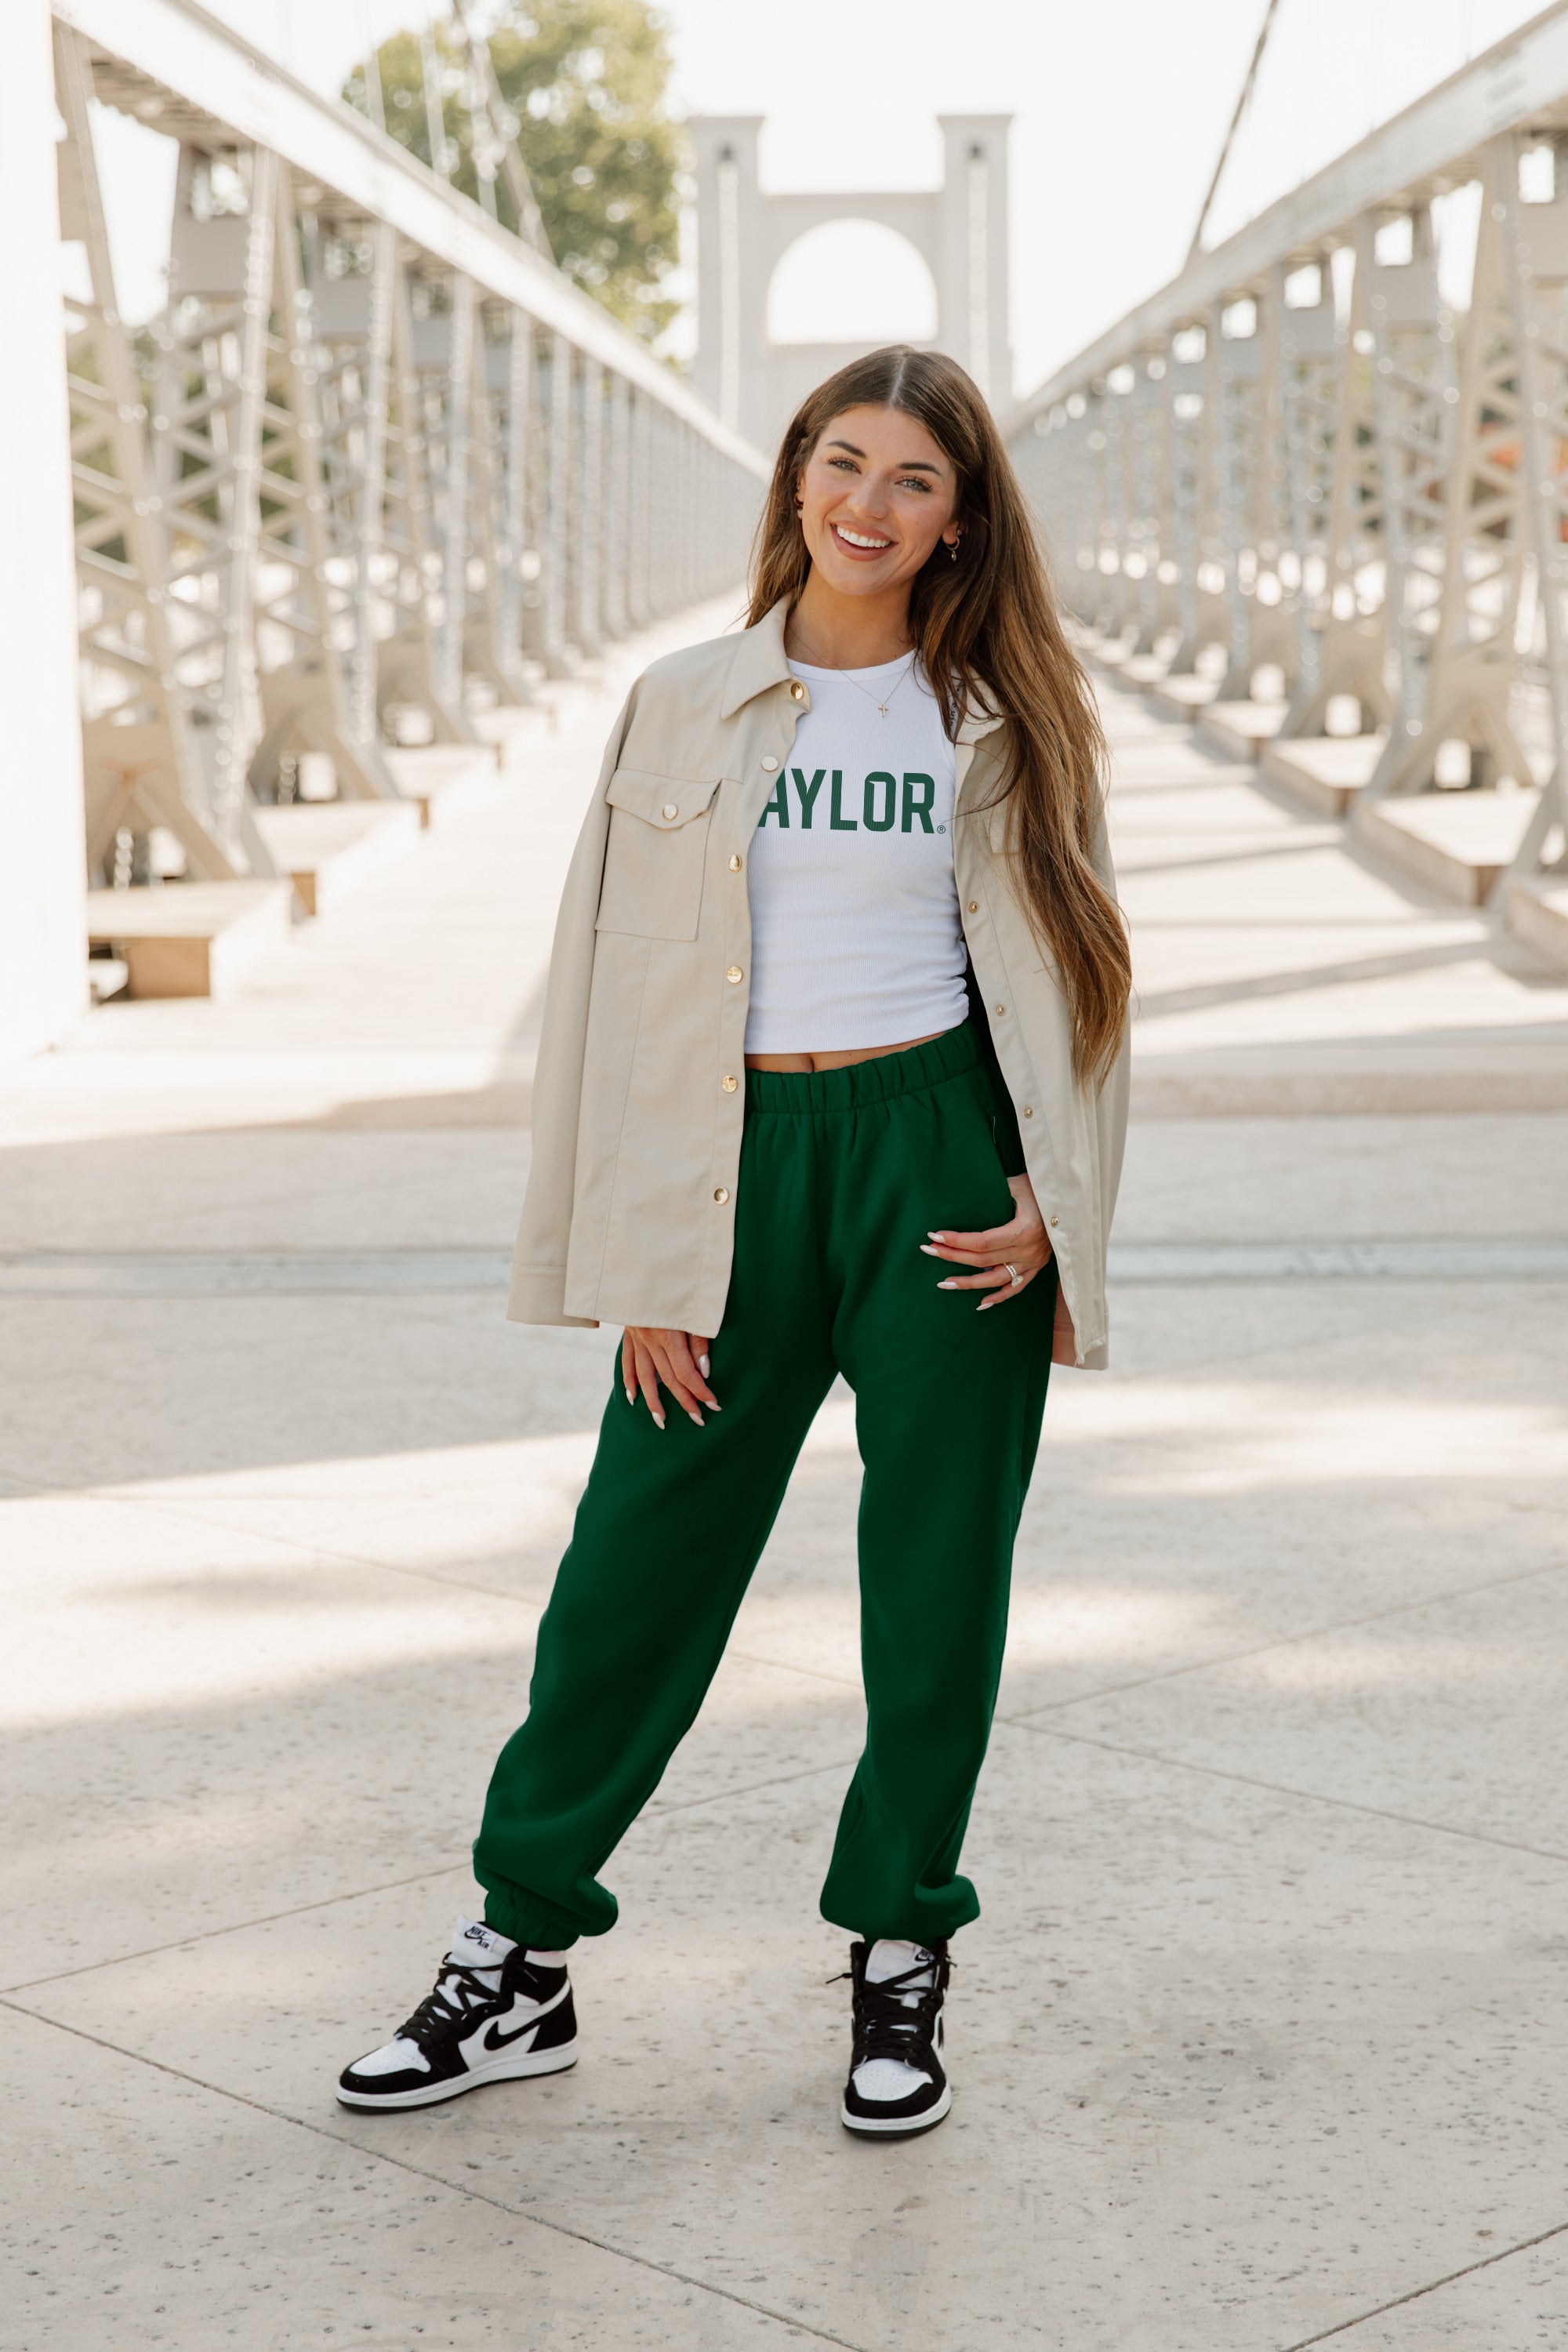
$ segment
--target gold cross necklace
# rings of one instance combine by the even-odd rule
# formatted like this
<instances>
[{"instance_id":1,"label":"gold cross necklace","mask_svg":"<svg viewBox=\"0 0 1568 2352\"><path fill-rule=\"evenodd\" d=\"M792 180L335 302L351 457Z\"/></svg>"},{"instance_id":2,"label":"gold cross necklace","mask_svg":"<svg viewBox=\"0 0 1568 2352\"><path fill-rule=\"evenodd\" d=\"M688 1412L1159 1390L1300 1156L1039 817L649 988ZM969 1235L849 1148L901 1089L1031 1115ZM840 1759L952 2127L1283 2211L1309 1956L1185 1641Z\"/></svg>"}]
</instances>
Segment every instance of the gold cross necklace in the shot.
<instances>
[{"instance_id":1,"label":"gold cross necklace","mask_svg":"<svg viewBox=\"0 0 1568 2352\"><path fill-rule=\"evenodd\" d=\"M833 666L825 664L810 666L831 669L833 674L845 679L874 702L881 718L886 719L890 702L912 671L915 661L915 654L912 648L910 655L903 658L907 664L893 688L889 691L886 700L879 699L873 690L867 687L848 668L837 668Z\"/></svg>"}]
</instances>

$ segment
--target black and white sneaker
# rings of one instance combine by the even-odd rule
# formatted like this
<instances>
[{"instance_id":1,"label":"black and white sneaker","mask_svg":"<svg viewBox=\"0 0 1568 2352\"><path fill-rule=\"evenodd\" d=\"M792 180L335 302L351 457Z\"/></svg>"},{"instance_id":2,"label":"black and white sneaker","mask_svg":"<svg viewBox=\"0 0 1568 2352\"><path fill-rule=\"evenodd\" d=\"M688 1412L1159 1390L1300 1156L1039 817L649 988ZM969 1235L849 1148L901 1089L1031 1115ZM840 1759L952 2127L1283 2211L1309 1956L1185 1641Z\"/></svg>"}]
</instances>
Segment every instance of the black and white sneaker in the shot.
<instances>
[{"instance_id":1,"label":"black and white sneaker","mask_svg":"<svg viewBox=\"0 0 1568 2352\"><path fill-rule=\"evenodd\" d=\"M945 1941L930 1947L884 1938L873 1944L853 1943L849 1975L853 1984L853 2053L841 2113L842 2125L856 2134L883 2137L913 2136L934 2127L949 2114L952 2095L942 2063L942 2009L951 1967Z\"/></svg>"},{"instance_id":2,"label":"black and white sneaker","mask_svg":"<svg viewBox=\"0 0 1568 2352\"><path fill-rule=\"evenodd\" d=\"M362 2109L405 2109L437 2103L489 2082L561 2072L576 2063L575 2017L564 1955L527 1949L483 1925L458 1916L452 1942L433 1990L390 2042L351 2064L341 2076L336 2095L343 2105Z\"/></svg>"}]
</instances>

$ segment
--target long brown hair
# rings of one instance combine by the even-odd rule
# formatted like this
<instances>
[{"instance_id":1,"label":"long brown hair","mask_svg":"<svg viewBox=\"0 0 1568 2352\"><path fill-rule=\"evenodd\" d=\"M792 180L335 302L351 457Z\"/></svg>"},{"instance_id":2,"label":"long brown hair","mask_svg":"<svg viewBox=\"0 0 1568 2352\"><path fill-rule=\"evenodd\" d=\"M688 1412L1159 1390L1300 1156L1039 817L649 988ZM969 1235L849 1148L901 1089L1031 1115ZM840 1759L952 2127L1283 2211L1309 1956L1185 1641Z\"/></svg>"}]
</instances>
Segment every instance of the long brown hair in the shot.
<instances>
[{"instance_id":1,"label":"long brown hair","mask_svg":"<svg viewBox=\"0 0 1568 2352\"><path fill-rule=\"evenodd\" d=\"M832 418L858 404L896 408L920 422L957 472L956 518L963 526L956 561L940 542L912 584L910 631L952 737L967 706L1005 720L1005 772L998 797L1007 809L1008 841L1026 911L1056 961L1073 1024L1073 1068L1080 1083L1102 1083L1123 1034L1131 988L1131 955L1121 911L1090 862L1103 803L1105 743L1086 677L1063 633L1032 518L986 403L967 373L943 354L894 345L849 362L807 397L783 436L753 551L748 625L754 625L782 599L798 600L812 566L795 506L799 474Z\"/></svg>"}]
</instances>

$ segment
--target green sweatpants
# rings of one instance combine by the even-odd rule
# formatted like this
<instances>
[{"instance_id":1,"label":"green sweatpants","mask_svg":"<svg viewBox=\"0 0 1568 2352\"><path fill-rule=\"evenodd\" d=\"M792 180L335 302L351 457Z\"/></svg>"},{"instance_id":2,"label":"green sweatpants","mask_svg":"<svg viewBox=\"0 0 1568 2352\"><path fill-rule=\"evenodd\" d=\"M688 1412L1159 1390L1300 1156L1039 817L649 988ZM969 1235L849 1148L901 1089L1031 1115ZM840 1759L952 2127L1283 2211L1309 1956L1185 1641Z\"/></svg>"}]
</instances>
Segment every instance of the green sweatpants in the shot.
<instances>
[{"instance_id":1,"label":"green sweatpants","mask_svg":"<svg viewBox=\"0 0 1568 2352\"><path fill-rule=\"evenodd\" d=\"M535 1948L563 1948L614 1925L618 1906L596 1874L648 1799L701 1705L811 1422L839 1370L853 1389L864 1478L858 1526L867 1740L844 1804L821 1903L826 1918L858 1935L929 1941L949 1936L979 1913L958 1857L989 1734L1005 1641L1013 1543L1037 1449L1049 1373L1055 1267L1006 1304L980 1313L980 1293L939 1290L946 1267L919 1249L931 1228L984 1229L1014 1214L997 1138L1007 1121L967 1024L924 1045L834 1072L748 1075L731 1287L711 1352L711 1384L722 1408L700 1428L671 1404L662 1433L615 1378L592 1471L539 1633L529 1717L497 1759L474 1856L489 1925Z\"/></svg>"}]
</instances>

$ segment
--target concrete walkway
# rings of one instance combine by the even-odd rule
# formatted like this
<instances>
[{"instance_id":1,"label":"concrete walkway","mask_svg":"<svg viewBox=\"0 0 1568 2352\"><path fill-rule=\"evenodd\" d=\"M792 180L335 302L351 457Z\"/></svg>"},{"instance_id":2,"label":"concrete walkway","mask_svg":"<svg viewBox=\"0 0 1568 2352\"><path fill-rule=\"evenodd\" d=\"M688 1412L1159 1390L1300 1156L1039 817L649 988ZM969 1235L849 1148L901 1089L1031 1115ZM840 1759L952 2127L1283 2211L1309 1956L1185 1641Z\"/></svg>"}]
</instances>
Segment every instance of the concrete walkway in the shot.
<instances>
[{"instance_id":1,"label":"concrete walkway","mask_svg":"<svg viewBox=\"0 0 1568 2352\"><path fill-rule=\"evenodd\" d=\"M1473 919L1396 884L1110 686L1119 847L1141 960L1138 1106L1118 1235L1113 1375L1059 1377L1023 1540L1003 1706L967 1851L987 1908L957 1947L952 2122L905 2147L864 2147L838 2130L845 1941L817 1920L815 1896L859 1736L850 1405L825 1407L706 1712L610 1872L623 1926L576 1958L585 2055L574 2074L398 2119L344 2116L331 2079L424 1994L453 1912L477 1900L465 1856L492 1753L522 1711L532 1634L589 1459L616 1336L509 1328L496 1285L516 1211L548 916L621 677L572 696L493 793L309 931L230 1004L110 1004L0 1097L0 1554L6 1589L8 1933L0 2025L12 2086L0 2344L21 2352L369 2347L854 2347L854 2352L1290 2352L1331 2339L1349 2352L1527 2352L1568 2342L1568 987ZM1411 1262L1425 1273L1259 1275L1268 1244L1306 1268Z\"/></svg>"}]
</instances>

